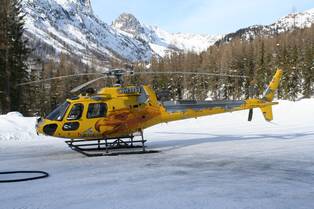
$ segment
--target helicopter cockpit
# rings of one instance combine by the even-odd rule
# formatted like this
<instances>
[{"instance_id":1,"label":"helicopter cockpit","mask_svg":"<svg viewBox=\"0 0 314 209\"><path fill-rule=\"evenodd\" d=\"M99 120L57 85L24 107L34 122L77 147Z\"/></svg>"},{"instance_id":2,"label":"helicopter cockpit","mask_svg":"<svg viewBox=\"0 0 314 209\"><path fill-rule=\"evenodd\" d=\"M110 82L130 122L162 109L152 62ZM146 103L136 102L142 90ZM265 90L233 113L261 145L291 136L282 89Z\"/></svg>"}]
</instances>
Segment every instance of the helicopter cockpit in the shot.
<instances>
[{"instance_id":1,"label":"helicopter cockpit","mask_svg":"<svg viewBox=\"0 0 314 209\"><path fill-rule=\"evenodd\" d=\"M67 110L70 105L70 102L67 101L65 102L64 103L60 105L54 110L49 114L48 115L45 119L51 120L54 121L62 121L63 118Z\"/></svg>"},{"instance_id":2,"label":"helicopter cockpit","mask_svg":"<svg viewBox=\"0 0 314 209\"><path fill-rule=\"evenodd\" d=\"M62 121L67 112L69 108L70 110L67 115L66 120L79 120L83 116L84 108L84 104L82 103L70 103L68 100L60 105L48 115L45 119L47 119L53 121ZM85 105L87 109L86 116L87 119L97 118L101 117L105 117L107 112L107 104L105 103L90 103Z\"/></svg>"},{"instance_id":3,"label":"helicopter cockpit","mask_svg":"<svg viewBox=\"0 0 314 209\"><path fill-rule=\"evenodd\" d=\"M76 99L78 100L68 100L60 105L44 118L38 118L37 122L36 127L38 133L42 133L46 135L57 135L63 137L56 132L63 131L68 134L72 134L70 132L76 131L85 126L90 121L95 122L93 121L98 119L106 117L108 109L107 103L103 101L89 100L82 100Z\"/></svg>"}]
</instances>

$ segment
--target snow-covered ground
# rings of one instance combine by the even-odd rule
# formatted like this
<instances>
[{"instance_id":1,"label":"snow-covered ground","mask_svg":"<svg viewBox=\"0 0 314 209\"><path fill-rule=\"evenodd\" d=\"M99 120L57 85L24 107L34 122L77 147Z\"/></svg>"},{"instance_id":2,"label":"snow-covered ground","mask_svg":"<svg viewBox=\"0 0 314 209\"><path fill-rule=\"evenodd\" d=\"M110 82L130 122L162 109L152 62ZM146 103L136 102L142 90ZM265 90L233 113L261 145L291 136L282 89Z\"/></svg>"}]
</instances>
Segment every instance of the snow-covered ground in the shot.
<instances>
[{"instance_id":1,"label":"snow-covered ground","mask_svg":"<svg viewBox=\"0 0 314 209\"><path fill-rule=\"evenodd\" d=\"M149 209L172 208L215 208L245 208L290 209L314 208L314 99L295 102L280 101L280 105L274 107L274 120L271 124L264 121L258 109L252 123L247 122L247 111L201 118L159 125L145 131L149 148L163 151L156 154L87 158L68 149L63 140L35 135L34 128L35 118L24 118L15 113L0 116L0 170L43 170L51 173L49 178L36 181L10 184L0 184L0 209L15 209L92 208L122 209L126 208Z\"/></svg>"}]
</instances>

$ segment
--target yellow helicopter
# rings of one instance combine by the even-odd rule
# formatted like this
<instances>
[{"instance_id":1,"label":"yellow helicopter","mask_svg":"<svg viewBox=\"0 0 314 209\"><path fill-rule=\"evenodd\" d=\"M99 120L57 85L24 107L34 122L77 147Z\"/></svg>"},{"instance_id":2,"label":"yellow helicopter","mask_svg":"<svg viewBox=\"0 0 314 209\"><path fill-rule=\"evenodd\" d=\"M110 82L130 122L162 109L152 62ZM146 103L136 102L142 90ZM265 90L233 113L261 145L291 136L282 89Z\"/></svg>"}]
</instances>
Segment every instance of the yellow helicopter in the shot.
<instances>
[{"instance_id":1,"label":"yellow helicopter","mask_svg":"<svg viewBox=\"0 0 314 209\"><path fill-rule=\"evenodd\" d=\"M260 108L266 120L269 121L273 120L272 105L279 104L273 101L275 92L278 87L283 71L278 69L261 99L254 98L245 100L211 101L172 101L162 102L158 100L156 94L152 88L146 85L140 86L123 86L123 76L138 74L130 71L116 69L101 74L102 76L77 87L70 92L76 92L90 84L105 77L112 76L116 77L118 81L115 86L102 88L97 92L89 91L74 98L68 99L44 118L38 118L36 126L37 133L60 138L64 138L71 139L66 142L70 148L87 156L99 156L120 154L143 153L156 152L146 150L143 134L143 130L157 124L198 117L243 110L249 110L249 121L252 121L253 111L254 108ZM142 140L133 140L138 132ZM169 73L179 73L177 72L154 72L154 74ZM141 148L130 151L131 148ZM29 84L34 82L20 84L23 85ZM150 72L144 72L144 74L150 74ZM207 73L203 73L207 75L214 75Z\"/></svg>"}]
</instances>

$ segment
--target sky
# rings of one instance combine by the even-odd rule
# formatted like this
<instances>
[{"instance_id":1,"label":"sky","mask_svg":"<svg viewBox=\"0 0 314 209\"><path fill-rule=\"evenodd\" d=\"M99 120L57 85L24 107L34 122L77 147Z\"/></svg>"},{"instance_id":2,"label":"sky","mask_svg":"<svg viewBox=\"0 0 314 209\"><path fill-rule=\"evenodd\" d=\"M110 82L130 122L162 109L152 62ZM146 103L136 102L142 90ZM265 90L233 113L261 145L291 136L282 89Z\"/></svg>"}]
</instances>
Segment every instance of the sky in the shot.
<instances>
[{"instance_id":1,"label":"sky","mask_svg":"<svg viewBox=\"0 0 314 209\"><path fill-rule=\"evenodd\" d=\"M256 24L270 24L274 22L279 18L284 16L294 11L301 12L314 7L314 0L225 0L149 0L91 0L93 7L94 13L104 21L109 24L123 12L133 13L141 22L150 25L155 25L169 32L179 32L205 34L215 35L233 32L241 28Z\"/></svg>"}]
</instances>

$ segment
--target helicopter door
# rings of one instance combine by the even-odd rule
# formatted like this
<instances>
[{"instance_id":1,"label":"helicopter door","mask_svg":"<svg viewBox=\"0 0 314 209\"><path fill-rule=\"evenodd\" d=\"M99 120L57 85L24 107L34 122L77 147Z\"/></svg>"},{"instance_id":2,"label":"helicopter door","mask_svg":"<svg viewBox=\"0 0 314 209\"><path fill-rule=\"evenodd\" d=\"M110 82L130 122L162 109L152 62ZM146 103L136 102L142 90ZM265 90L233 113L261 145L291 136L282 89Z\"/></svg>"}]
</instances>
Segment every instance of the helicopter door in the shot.
<instances>
[{"instance_id":1,"label":"helicopter door","mask_svg":"<svg viewBox=\"0 0 314 209\"><path fill-rule=\"evenodd\" d=\"M107 113L107 104L105 103L91 103L91 105L90 103L88 107L87 118L90 119L97 118L106 117Z\"/></svg>"},{"instance_id":2,"label":"helicopter door","mask_svg":"<svg viewBox=\"0 0 314 209\"><path fill-rule=\"evenodd\" d=\"M77 103L79 104L74 104L67 117L67 121L71 121L64 124L63 129L65 131L73 131L78 129L80 125L80 124L77 120L81 119L83 112L84 108L83 104Z\"/></svg>"}]
</instances>

